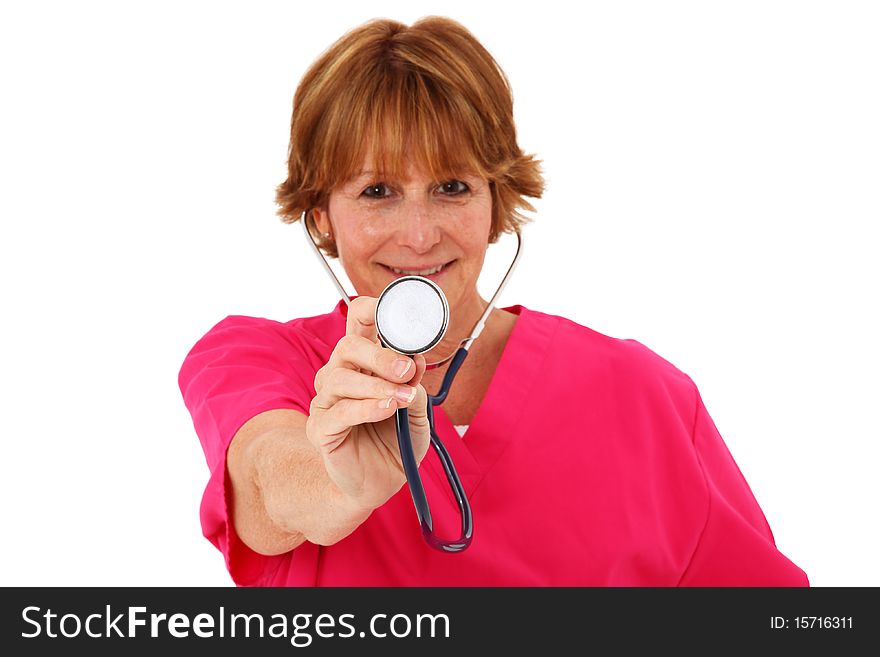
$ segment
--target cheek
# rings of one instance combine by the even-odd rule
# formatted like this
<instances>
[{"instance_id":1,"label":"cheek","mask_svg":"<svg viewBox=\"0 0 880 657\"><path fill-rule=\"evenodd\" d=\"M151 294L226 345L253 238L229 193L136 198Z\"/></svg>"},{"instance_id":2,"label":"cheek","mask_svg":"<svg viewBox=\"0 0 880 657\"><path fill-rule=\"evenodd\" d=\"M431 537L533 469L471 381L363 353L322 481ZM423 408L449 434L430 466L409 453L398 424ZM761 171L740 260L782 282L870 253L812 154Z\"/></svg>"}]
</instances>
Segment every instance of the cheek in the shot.
<instances>
[{"instance_id":1,"label":"cheek","mask_svg":"<svg viewBox=\"0 0 880 657\"><path fill-rule=\"evenodd\" d=\"M349 262L352 266L365 268L369 266L369 261L380 251L387 240L387 236L372 223L364 221L353 224L347 244L347 252L349 256Z\"/></svg>"},{"instance_id":2,"label":"cheek","mask_svg":"<svg viewBox=\"0 0 880 657\"><path fill-rule=\"evenodd\" d=\"M471 209L474 215L474 225L479 227L481 231L488 235L491 229L492 218L493 202L491 193L488 189L484 189L473 201Z\"/></svg>"},{"instance_id":3,"label":"cheek","mask_svg":"<svg viewBox=\"0 0 880 657\"><path fill-rule=\"evenodd\" d=\"M461 246L471 253L484 253L488 246L488 240L491 230L491 200L487 198L486 202L478 202L469 207L467 212L460 217L459 225L455 232L458 236Z\"/></svg>"},{"instance_id":4,"label":"cheek","mask_svg":"<svg viewBox=\"0 0 880 657\"><path fill-rule=\"evenodd\" d=\"M344 199L331 199L329 206L329 213L334 231L334 235L341 260L355 263L365 255L376 249L381 242L382 237L378 222L370 220L370 216L364 216L364 212L354 211L351 204Z\"/></svg>"}]
</instances>

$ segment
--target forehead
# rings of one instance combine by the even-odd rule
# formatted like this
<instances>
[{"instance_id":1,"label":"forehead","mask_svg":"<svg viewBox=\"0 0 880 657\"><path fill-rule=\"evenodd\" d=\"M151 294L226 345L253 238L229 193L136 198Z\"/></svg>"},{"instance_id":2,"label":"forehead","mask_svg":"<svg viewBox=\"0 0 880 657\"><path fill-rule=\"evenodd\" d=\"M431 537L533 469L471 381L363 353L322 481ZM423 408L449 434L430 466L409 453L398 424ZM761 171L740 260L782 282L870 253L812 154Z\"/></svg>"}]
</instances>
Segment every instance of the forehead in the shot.
<instances>
[{"instance_id":1,"label":"forehead","mask_svg":"<svg viewBox=\"0 0 880 657\"><path fill-rule=\"evenodd\" d=\"M484 177L480 167L471 153L462 153L458 148L454 154L451 150L443 149L438 152L427 152L412 138L401 144L395 144L393 140L370 140L366 141L361 153L351 163L355 165L349 169L341 183L359 182L373 180L413 181L418 180L438 180L454 177Z\"/></svg>"}]
</instances>

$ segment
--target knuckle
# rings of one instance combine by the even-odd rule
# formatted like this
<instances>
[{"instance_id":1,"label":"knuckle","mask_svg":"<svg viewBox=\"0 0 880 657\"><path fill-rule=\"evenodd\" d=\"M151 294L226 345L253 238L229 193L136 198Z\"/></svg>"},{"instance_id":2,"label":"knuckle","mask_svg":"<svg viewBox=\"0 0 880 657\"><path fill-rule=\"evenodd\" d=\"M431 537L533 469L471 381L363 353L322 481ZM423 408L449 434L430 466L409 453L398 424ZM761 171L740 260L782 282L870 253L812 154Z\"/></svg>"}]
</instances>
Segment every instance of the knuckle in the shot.
<instances>
[{"instance_id":1,"label":"knuckle","mask_svg":"<svg viewBox=\"0 0 880 657\"><path fill-rule=\"evenodd\" d=\"M335 368L326 376L326 384L335 389L339 387L345 383L347 378L348 372L345 368Z\"/></svg>"},{"instance_id":2,"label":"knuckle","mask_svg":"<svg viewBox=\"0 0 880 657\"><path fill-rule=\"evenodd\" d=\"M348 426L351 426L357 422L352 422L352 400L348 399L340 399L334 406L333 410L336 420Z\"/></svg>"},{"instance_id":3,"label":"knuckle","mask_svg":"<svg viewBox=\"0 0 880 657\"><path fill-rule=\"evenodd\" d=\"M347 357L353 354L356 350L361 339L359 336L353 335L345 335L338 341L336 349L342 356Z\"/></svg>"},{"instance_id":4,"label":"knuckle","mask_svg":"<svg viewBox=\"0 0 880 657\"><path fill-rule=\"evenodd\" d=\"M314 388L317 392L321 390L323 386L326 375L327 365L317 370L314 378L313 385L314 383Z\"/></svg>"},{"instance_id":5,"label":"knuckle","mask_svg":"<svg viewBox=\"0 0 880 657\"><path fill-rule=\"evenodd\" d=\"M371 353L371 363L375 372L380 373L384 376L391 374L391 368L393 361L395 358L394 354L387 349L377 346Z\"/></svg>"},{"instance_id":6,"label":"knuckle","mask_svg":"<svg viewBox=\"0 0 880 657\"><path fill-rule=\"evenodd\" d=\"M314 417L310 416L307 420L306 425L306 438L311 444L316 445L317 441L317 437L320 432L317 421Z\"/></svg>"},{"instance_id":7,"label":"knuckle","mask_svg":"<svg viewBox=\"0 0 880 657\"><path fill-rule=\"evenodd\" d=\"M311 399L309 406L309 418L315 418L320 412L326 412L327 408L321 404L321 400L319 399L319 395L317 395Z\"/></svg>"},{"instance_id":8,"label":"knuckle","mask_svg":"<svg viewBox=\"0 0 880 657\"><path fill-rule=\"evenodd\" d=\"M376 304L376 298L367 296L360 296L354 299L353 299L349 307L349 311L355 311L358 317L369 316Z\"/></svg>"},{"instance_id":9,"label":"knuckle","mask_svg":"<svg viewBox=\"0 0 880 657\"><path fill-rule=\"evenodd\" d=\"M378 377L371 377L371 391L375 397L380 398L391 396L394 394L394 385Z\"/></svg>"}]
</instances>

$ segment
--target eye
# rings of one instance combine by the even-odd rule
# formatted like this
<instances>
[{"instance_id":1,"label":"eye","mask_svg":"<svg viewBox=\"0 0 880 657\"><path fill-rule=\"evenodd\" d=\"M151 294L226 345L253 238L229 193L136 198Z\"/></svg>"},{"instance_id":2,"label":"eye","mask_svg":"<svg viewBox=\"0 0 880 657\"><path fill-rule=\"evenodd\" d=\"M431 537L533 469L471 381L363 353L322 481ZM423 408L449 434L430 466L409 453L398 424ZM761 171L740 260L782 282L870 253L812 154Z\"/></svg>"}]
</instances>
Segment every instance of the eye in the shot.
<instances>
[{"instance_id":1,"label":"eye","mask_svg":"<svg viewBox=\"0 0 880 657\"><path fill-rule=\"evenodd\" d=\"M450 196L457 196L465 193L469 191L468 185L459 180L449 180L451 181L446 181L440 184L438 188L442 194Z\"/></svg>"},{"instance_id":2,"label":"eye","mask_svg":"<svg viewBox=\"0 0 880 657\"><path fill-rule=\"evenodd\" d=\"M389 196L391 192L387 186L381 182L371 184L363 190L362 195L368 198L379 199Z\"/></svg>"}]
</instances>

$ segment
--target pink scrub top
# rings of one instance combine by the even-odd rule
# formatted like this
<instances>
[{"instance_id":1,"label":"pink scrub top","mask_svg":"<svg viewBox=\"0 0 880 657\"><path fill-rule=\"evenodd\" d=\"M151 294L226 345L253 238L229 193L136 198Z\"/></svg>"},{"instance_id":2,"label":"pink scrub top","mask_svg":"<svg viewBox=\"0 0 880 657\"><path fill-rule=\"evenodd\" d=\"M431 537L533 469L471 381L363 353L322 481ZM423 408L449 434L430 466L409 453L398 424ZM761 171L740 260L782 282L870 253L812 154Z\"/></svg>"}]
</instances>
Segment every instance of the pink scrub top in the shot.
<instances>
[{"instance_id":1,"label":"pink scrub top","mask_svg":"<svg viewBox=\"0 0 880 657\"><path fill-rule=\"evenodd\" d=\"M473 509L474 541L464 553L444 554L424 543L407 484L350 535L330 547L307 543L279 556L262 556L241 542L231 523L225 455L231 439L245 422L261 412L282 407L308 413L315 375L345 331L346 306L342 303L330 314L284 322L231 315L212 328L190 351L180 371L179 384L212 473L200 505L203 534L222 552L233 581L242 586L806 586L806 574L778 551L766 519L718 432L691 378L635 340L614 339L568 320L515 306L507 309L519 316L480 408L462 438L439 406L435 411L436 431L451 454ZM460 529L458 509L437 456L431 448L419 467L438 535L457 539Z\"/></svg>"}]
</instances>

